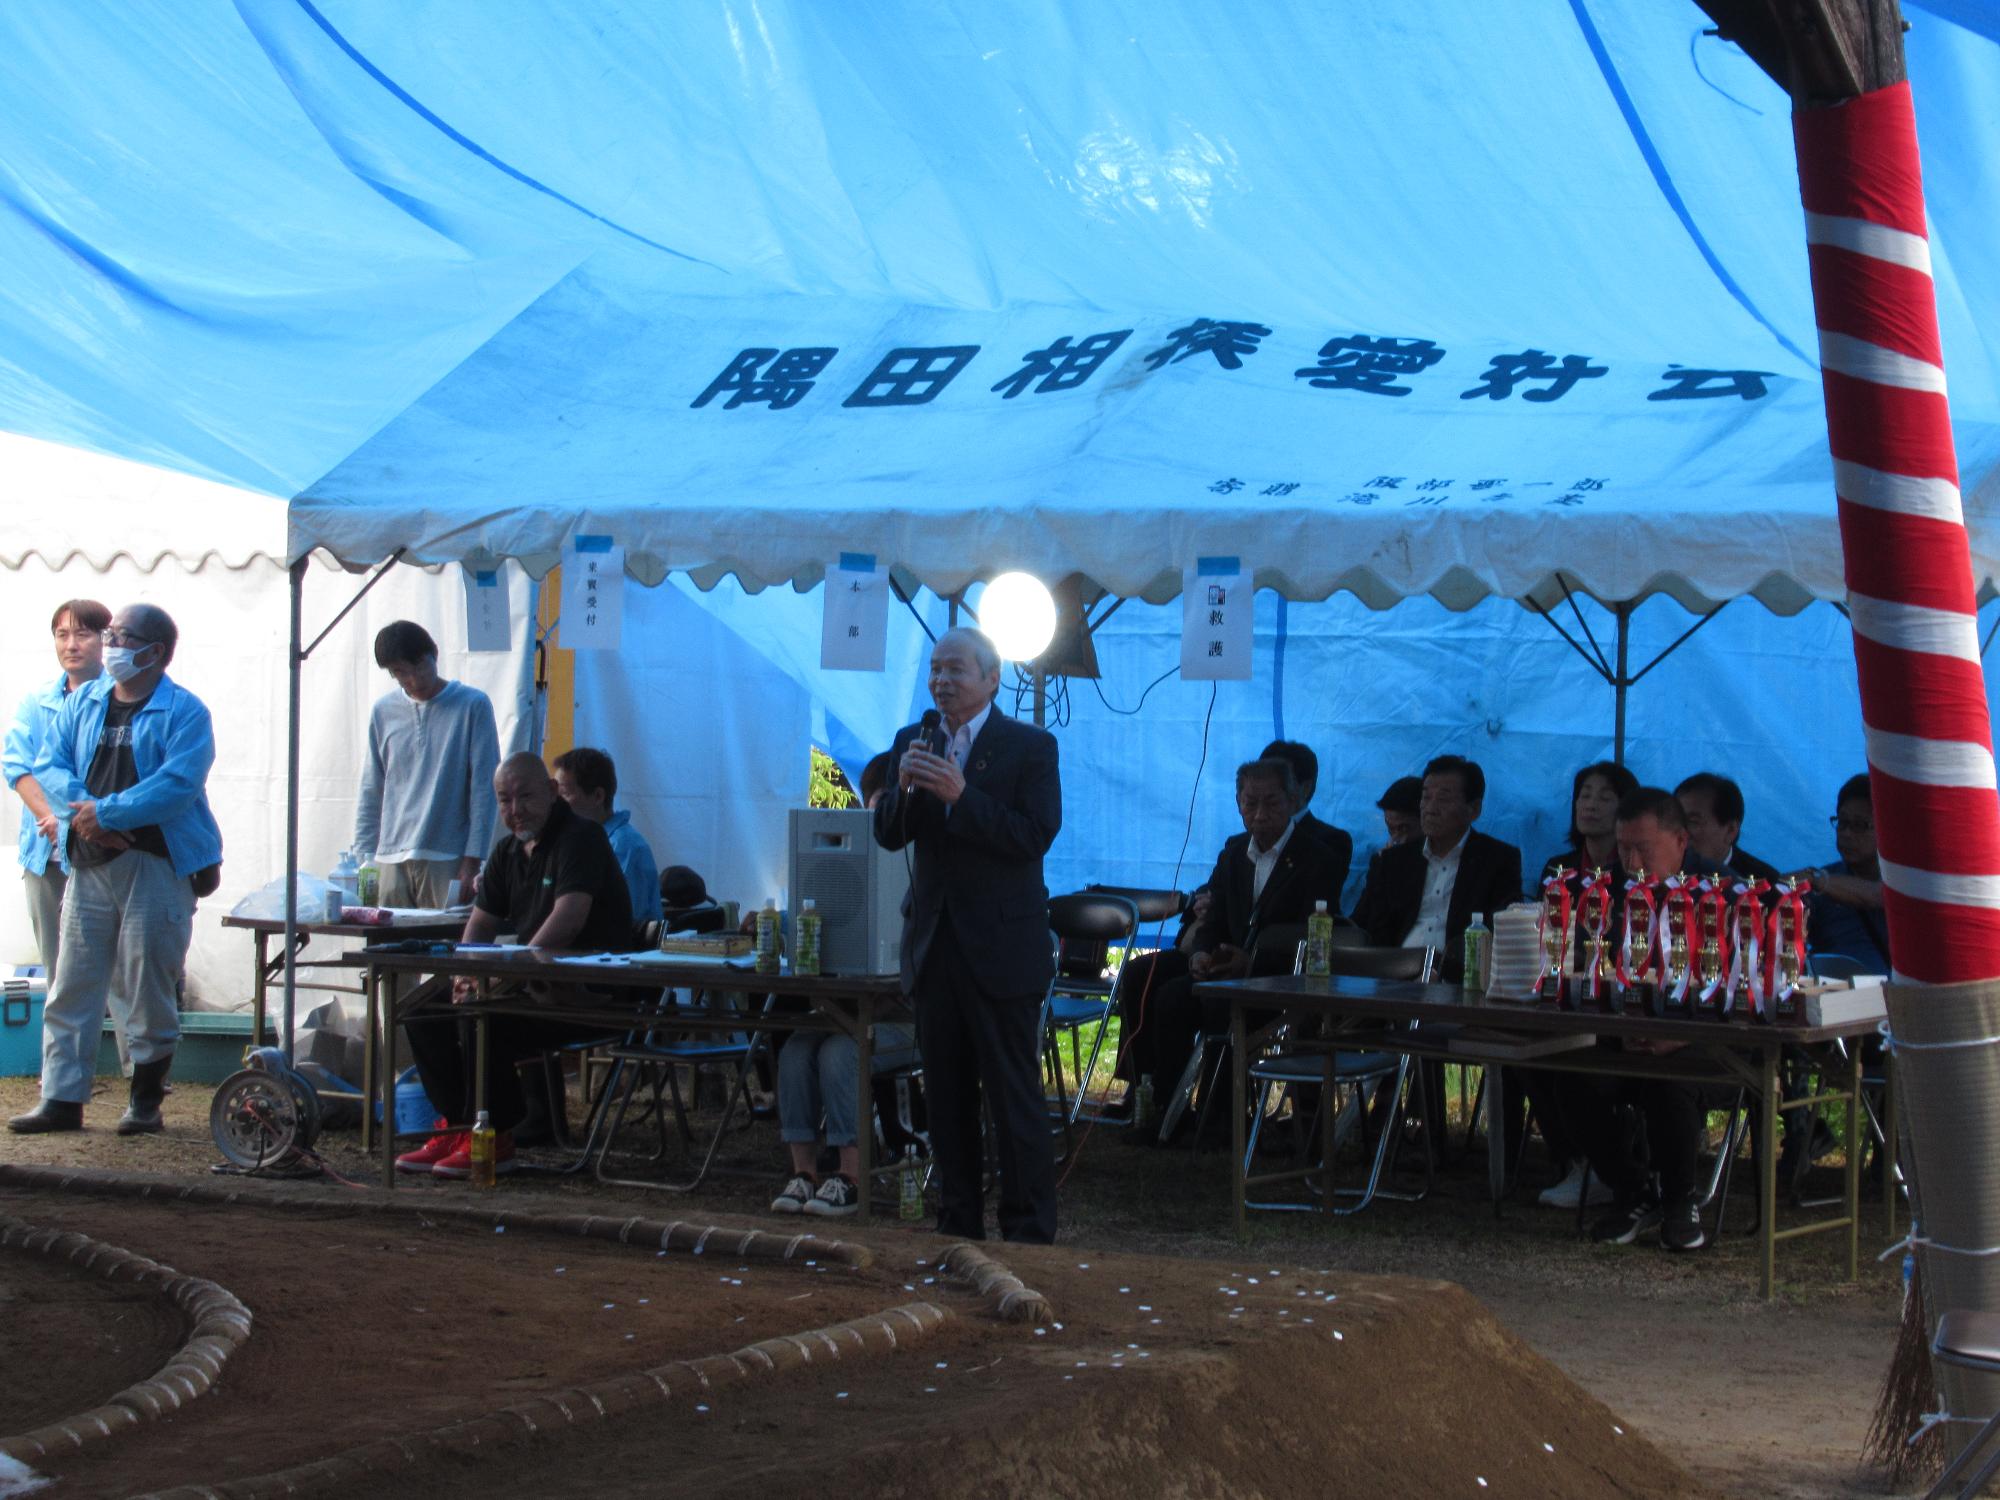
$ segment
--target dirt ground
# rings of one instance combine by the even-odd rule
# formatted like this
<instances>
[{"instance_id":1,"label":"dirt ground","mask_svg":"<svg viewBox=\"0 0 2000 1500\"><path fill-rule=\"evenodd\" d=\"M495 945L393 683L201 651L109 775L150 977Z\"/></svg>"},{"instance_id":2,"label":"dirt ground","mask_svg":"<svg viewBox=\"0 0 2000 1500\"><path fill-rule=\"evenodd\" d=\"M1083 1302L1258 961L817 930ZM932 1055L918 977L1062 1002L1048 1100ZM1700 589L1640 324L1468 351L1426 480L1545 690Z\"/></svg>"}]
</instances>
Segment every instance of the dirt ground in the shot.
<instances>
[{"instance_id":1,"label":"dirt ground","mask_svg":"<svg viewBox=\"0 0 2000 1500\"><path fill-rule=\"evenodd\" d=\"M773 1493L929 1488L988 1493L1123 1493L1156 1489L1160 1472L1185 1476L1187 1493L1457 1493L1806 1496L1882 1494L1855 1462L1897 1315L1895 1282L1871 1257L1885 1240L1879 1204L1864 1200L1863 1279L1847 1284L1837 1235L1781 1246L1779 1297L1761 1302L1741 1201L1720 1247L1692 1257L1579 1243L1569 1216L1530 1206L1532 1182L1498 1220L1486 1205L1477 1143L1424 1204L1385 1204L1335 1224L1316 1214L1254 1215L1247 1244L1230 1234L1223 1155L1135 1149L1103 1129L1086 1136L1066 1167L1062 1246L997 1252L1056 1300L1066 1328L1041 1335L991 1322L960 1294L932 1297L960 1314L919 1356L736 1390L697 1420L678 1412L515 1454L500 1486L487 1468L431 1470L384 1494L559 1494L666 1495L746 1479ZM257 1311L260 1331L205 1412L170 1423L158 1446L81 1461L62 1492L120 1494L165 1482L159 1463L199 1462L209 1481L294 1461L340 1433L446 1422L472 1392L517 1392L729 1348L909 1299L941 1242L884 1217L830 1227L882 1250L876 1272L739 1271L578 1242L480 1236L439 1223L325 1212L275 1218L75 1197L2 1193L0 1212L81 1229L229 1285ZM45 1290L13 1256L0 1263L4 1368L47 1363L54 1334L65 1365L86 1341L111 1391L180 1336L98 1285ZM721 1163L751 1170L682 1198L523 1174L502 1185L508 1204L793 1228L763 1211L778 1179L775 1130L763 1122L729 1138ZM107 1097L84 1136L0 1139L0 1157L208 1177L207 1090L189 1086L169 1099L167 1136L121 1141ZM336 1171L371 1182L351 1132L321 1142ZM397 1191L405 1201L464 1201L464 1186L417 1180ZM272 1406L295 1385L317 1398L290 1424ZM3 1080L0 1112L32 1104L32 1081ZM41 1404L0 1408L0 1430L23 1431ZM672 1310L698 1289L703 1319L682 1324ZM381 1298L383 1323L356 1319L369 1298Z\"/></svg>"}]
</instances>

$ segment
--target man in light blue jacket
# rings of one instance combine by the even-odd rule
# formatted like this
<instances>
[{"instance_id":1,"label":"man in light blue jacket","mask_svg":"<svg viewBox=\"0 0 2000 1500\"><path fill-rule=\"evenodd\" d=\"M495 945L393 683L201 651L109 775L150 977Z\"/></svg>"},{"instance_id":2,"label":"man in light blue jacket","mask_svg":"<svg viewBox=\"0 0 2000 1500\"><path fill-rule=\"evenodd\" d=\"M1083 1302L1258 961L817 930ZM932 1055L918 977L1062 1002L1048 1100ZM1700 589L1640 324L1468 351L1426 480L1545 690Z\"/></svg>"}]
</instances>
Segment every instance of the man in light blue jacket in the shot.
<instances>
[{"instance_id":1,"label":"man in light blue jacket","mask_svg":"<svg viewBox=\"0 0 2000 1500\"><path fill-rule=\"evenodd\" d=\"M196 877L220 864L221 834L206 800L205 783L216 752L206 705L166 676L177 642L177 628L163 609L132 604L116 614L104 635L104 676L67 695L33 774L52 808L68 812L68 833L59 853L68 875L59 959L45 1008L41 1104L8 1124L22 1134L79 1129L92 1084L99 1029L108 999L127 1036L134 1066L128 1107L116 1126L119 1134L152 1133L162 1128L160 1107L178 1036L177 992L191 938Z\"/></svg>"}]
</instances>

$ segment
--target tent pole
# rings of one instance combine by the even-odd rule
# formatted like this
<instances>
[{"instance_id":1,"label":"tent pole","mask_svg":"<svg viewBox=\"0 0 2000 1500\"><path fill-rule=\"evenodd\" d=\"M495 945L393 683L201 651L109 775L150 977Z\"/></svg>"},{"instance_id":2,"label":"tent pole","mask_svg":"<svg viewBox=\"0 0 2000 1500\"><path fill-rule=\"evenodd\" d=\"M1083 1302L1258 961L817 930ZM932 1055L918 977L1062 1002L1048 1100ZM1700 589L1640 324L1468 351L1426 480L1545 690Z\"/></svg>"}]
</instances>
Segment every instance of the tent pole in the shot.
<instances>
[{"instance_id":1,"label":"tent pole","mask_svg":"<svg viewBox=\"0 0 2000 1500\"><path fill-rule=\"evenodd\" d=\"M1629 601L1613 604L1616 627L1614 693L1614 762L1622 767L1626 763L1627 693L1632 680L1628 673L1630 622L1633 606Z\"/></svg>"},{"instance_id":2,"label":"tent pole","mask_svg":"<svg viewBox=\"0 0 2000 1500\"><path fill-rule=\"evenodd\" d=\"M1031 669L1033 693L1033 722L1038 727L1045 726L1046 710L1046 673L1038 661Z\"/></svg>"},{"instance_id":3,"label":"tent pole","mask_svg":"<svg viewBox=\"0 0 2000 1500\"><path fill-rule=\"evenodd\" d=\"M288 1067L293 1063L296 998L298 855L301 741L301 671L306 652L303 647L302 604L303 581L309 559L301 556L289 569L288 711L286 817L284 964L282 1053Z\"/></svg>"}]
</instances>

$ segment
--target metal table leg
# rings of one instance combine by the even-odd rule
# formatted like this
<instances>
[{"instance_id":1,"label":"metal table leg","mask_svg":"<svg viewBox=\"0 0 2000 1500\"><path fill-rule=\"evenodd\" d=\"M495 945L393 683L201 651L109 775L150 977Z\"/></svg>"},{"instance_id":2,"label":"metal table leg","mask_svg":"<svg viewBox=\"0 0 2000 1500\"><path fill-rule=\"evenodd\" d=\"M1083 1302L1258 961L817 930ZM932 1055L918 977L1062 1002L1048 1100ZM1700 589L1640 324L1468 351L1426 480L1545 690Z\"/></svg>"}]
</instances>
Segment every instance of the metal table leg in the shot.
<instances>
[{"instance_id":1,"label":"metal table leg","mask_svg":"<svg viewBox=\"0 0 2000 1500\"><path fill-rule=\"evenodd\" d=\"M1845 1210L1847 1217L1848 1279L1853 1282L1858 1275L1859 1206L1861 1173L1860 1162L1866 1144L1868 1125L1862 1098L1862 1048L1858 1039L1847 1050L1848 1070L1847 1089L1849 1106L1848 1117L1848 1143L1845 1179Z\"/></svg>"},{"instance_id":2,"label":"metal table leg","mask_svg":"<svg viewBox=\"0 0 2000 1500\"><path fill-rule=\"evenodd\" d=\"M394 1108L394 1082L398 1069L396 1033L397 1023L396 986L391 982L383 1000L378 973L371 967L369 972L372 989L370 1000L371 1009L379 1011L381 1034L377 1075L383 1107L383 1117L380 1130L382 1185L386 1190L395 1186L396 1126Z\"/></svg>"},{"instance_id":3,"label":"metal table leg","mask_svg":"<svg viewBox=\"0 0 2000 1500\"><path fill-rule=\"evenodd\" d=\"M363 983L366 1011L362 1087L361 1147L365 1156L373 1149L376 1068L377 1064L378 978L372 967L364 973ZM393 1111L385 1104L383 1122L385 1129L394 1130Z\"/></svg>"},{"instance_id":4,"label":"metal table leg","mask_svg":"<svg viewBox=\"0 0 2000 1500\"><path fill-rule=\"evenodd\" d=\"M1246 1205L1245 1120L1248 1086L1247 1077L1248 1055L1244 1009L1242 1001L1232 998L1230 1025L1232 1090L1232 1152L1231 1159L1233 1228L1239 1240L1247 1234Z\"/></svg>"},{"instance_id":5,"label":"metal table leg","mask_svg":"<svg viewBox=\"0 0 2000 1500\"><path fill-rule=\"evenodd\" d=\"M1759 1224L1760 1292L1763 1298L1770 1299L1774 1293L1777 1204L1777 1178L1779 1095L1779 1049L1774 1045L1763 1048L1760 1060L1759 1111L1758 1123L1760 1151L1759 1174Z\"/></svg>"},{"instance_id":6,"label":"metal table leg","mask_svg":"<svg viewBox=\"0 0 2000 1500\"><path fill-rule=\"evenodd\" d=\"M857 1092L856 1132L858 1157L857 1206L861 1222L866 1223L871 1210L874 1170L873 1089L872 1067L874 1018L872 997L863 994L857 1000Z\"/></svg>"},{"instance_id":7,"label":"metal table leg","mask_svg":"<svg viewBox=\"0 0 2000 1500\"><path fill-rule=\"evenodd\" d=\"M266 1025L266 1000L268 989L268 947L269 935L262 930L254 931L255 963L253 986L253 1046L260 1048L265 1045Z\"/></svg>"},{"instance_id":8,"label":"metal table leg","mask_svg":"<svg viewBox=\"0 0 2000 1500\"><path fill-rule=\"evenodd\" d=\"M1488 1064L1484 1071L1485 1117L1488 1157L1488 1186L1495 1219L1501 1218L1506 1193L1507 1175L1505 1131L1504 1068L1496 1064Z\"/></svg>"}]
</instances>

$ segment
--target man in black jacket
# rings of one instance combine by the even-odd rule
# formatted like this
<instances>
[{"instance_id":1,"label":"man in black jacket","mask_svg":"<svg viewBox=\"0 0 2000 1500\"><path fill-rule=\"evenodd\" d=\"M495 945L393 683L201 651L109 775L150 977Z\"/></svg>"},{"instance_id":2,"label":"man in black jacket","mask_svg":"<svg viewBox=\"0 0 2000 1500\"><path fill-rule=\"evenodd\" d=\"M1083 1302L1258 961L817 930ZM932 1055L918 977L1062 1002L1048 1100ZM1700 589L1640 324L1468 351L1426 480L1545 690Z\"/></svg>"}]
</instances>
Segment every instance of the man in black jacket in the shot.
<instances>
[{"instance_id":1,"label":"man in black jacket","mask_svg":"<svg viewBox=\"0 0 2000 1500\"><path fill-rule=\"evenodd\" d=\"M1058 1227L1053 1152L1039 1063L1041 1007L1053 970L1042 859L1061 826L1057 741L1049 734L994 711L1001 663L991 641L978 631L955 629L938 638L930 659L929 688L942 720L930 745L920 725L900 731L891 750L897 758L896 783L874 807L874 836L885 849L911 849L912 883L906 903L901 962L902 985L915 1001L935 1164L941 1184L940 1232L973 1239L984 1238L980 1101L983 1086L995 1126L1000 1175L999 1226L1005 1239L1051 1243Z\"/></svg>"},{"instance_id":2,"label":"man in black jacket","mask_svg":"<svg viewBox=\"0 0 2000 1500\"><path fill-rule=\"evenodd\" d=\"M1478 764L1453 754L1433 759L1425 768L1419 813L1423 839L1385 848L1375 861L1353 917L1376 946L1430 946L1439 951L1438 977L1455 982L1463 976L1463 936L1474 912L1481 913L1490 929L1497 911L1522 899L1521 854L1516 847L1476 831L1472 826L1481 813L1485 788L1484 774Z\"/></svg>"},{"instance_id":3,"label":"man in black jacket","mask_svg":"<svg viewBox=\"0 0 2000 1500\"><path fill-rule=\"evenodd\" d=\"M1347 831L1318 819L1309 809L1317 787L1318 762L1315 752L1301 741L1277 740L1266 746L1260 754L1260 760L1282 759L1291 764L1298 787L1299 800L1294 825L1296 831L1322 844L1327 850L1338 871L1335 890L1344 888L1353 853L1353 839ZM1329 909L1338 911L1337 901Z\"/></svg>"},{"instance_id":4,"label":"man in black jacket","mask_svg":"<svg viewBox=\"0 0 2000 1500\"><path fill-rule=\"evenodd\" d=\"M1122 988L1121 1077L1152 1073L1158 1090L1172 1089L1189 1060L1198 1031L1217 1022L1192 995L1193 982L1241 977L1254 971L1259 937L1280 926L1299 929L1321 900L1337 916L1346 864L1323 843L1304 834L1292 818L1301 802L1290 762L1275 758L1244 763L1237 771L1237 804L1245 831L1226 840L1207 884L1212 898L1207 914L1197 926L1185 966L1162 964L1145 980L1128 975ZM1288 955L1263 964L1263 972L1290 972Z\"/></svg>"},{"instance_id":5,"label":"man in black jacket","mask_svg":"<svg viewBox=\"0 0 2000 1500\"><path fill-rule=\"evenodd\" d=\"M1685 816L1689 845L1699 856L1747 881L1752 878L1775 883L1781 876L1776 867L1739 848L1737 842L1747 809L1741 789L1733 779L1705 770L1684 779L1673 791Z\"/></svg>"}]
</instances>

